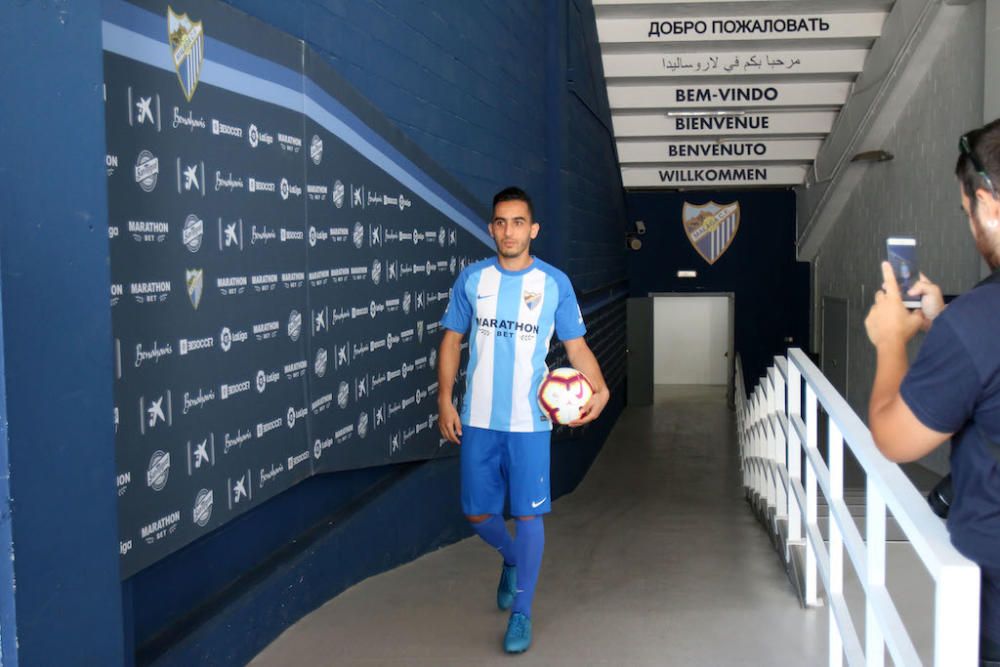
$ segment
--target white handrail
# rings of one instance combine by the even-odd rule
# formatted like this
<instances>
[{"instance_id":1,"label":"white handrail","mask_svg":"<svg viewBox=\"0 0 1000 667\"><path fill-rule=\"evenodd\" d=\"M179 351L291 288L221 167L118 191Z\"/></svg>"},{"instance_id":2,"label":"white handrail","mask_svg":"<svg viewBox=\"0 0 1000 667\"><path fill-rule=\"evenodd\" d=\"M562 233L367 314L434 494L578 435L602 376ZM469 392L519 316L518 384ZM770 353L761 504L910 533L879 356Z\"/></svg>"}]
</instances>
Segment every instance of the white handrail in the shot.
<instances>
[{"instance_id":1,"label":"white handrail","mask_svg":"<svg viewBox=\"0 0 1000 667\"><path fill-rule=\"evenodd\" d=\"M743 478L746 489L763 501L776 518L787 520L787 545L805 544L804 598L808 606L818 605L817 574L829 603L829 665L844 664L883 667L886 648L896 665L922 665L916 649L885 584L886 540L886 513L890 511L935 583L934 636L934 667L975 667L978 663L980 574L977 566L954 550L944 526L900 468L880 454L867 427L802 350L793 348L770 367L750 396L746 395L742 365L738 359L735 376L737 420ZM866 477L866 535L861 536L844 500L844 450L845 445L863 469ZM849 613L843 592L845 550L862 585L866 600L864 647ZM821 536L817 517L818 494L822 492L829 508L829 548ZM818 404L822 406L829 418L825 435L819 433ZM826 437L828 457L824 458L818 446L821 435ZM803 483L802 462L806 463Z\"/></svg>"}]
</instances>

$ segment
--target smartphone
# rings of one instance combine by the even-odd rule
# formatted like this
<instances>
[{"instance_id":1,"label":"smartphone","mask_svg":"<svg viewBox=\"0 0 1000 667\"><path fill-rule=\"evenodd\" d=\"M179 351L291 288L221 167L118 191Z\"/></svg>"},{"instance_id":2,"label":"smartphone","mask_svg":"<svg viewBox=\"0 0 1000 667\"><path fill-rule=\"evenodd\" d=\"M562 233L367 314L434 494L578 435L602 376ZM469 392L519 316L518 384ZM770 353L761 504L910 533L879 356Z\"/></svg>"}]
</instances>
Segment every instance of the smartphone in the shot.
<instances>
[{"instance_id":1,"label":"smartphone","mask_svg":"<svg viewBox=\"0 0 1000 667\"><path fill-rule=\"evenodd\" d=\"M912 238L900 237L889 237L887 241L887 258L891 265L902 296L904 306L913 309L920 307L920 299L912 297L907 294L909 290L919 279L919 270L917 265L916 248L916 240Z\"/></svg>"}]
</instances>

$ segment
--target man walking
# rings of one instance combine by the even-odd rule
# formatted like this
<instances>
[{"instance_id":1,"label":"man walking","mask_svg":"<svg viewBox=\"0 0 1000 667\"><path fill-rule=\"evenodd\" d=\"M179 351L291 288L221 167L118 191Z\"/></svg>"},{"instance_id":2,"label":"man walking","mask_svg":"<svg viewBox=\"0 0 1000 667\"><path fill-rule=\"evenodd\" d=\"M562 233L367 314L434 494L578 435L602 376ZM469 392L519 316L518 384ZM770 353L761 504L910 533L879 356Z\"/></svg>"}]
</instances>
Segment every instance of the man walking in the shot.
<instances>
[{"instance_id":1,"label":"man walking","mask_svg":"<svg viewBox=\"0 0 1000 667\"><path fill-rule=\"evenodd\" d=\"M586 375L594 386L594 396L571 427L596 419L611 397L594 355L583 338L586 330L570 281L564 273L529 254L530 243L539 233L539 224L534 221L531 200L522 189L510 187L495 195L489 232L497 247L497 256L468 266L458 277L441 324L445 330L439 352L439 427L443 437L461 446L461 494L463 511L478 535L501 553L503 561L496 603L501 610L511 610L503 647L511 654L526 651L532 641L531 608L544 548L543 515L550 511L549 466L551 425L537 404L537 390L546 373L545 359L553 330L563 342L571 365ZM452 402L463 337L470 335L465 397L460 414ZM510 537L503 519L504 499L509 490L510 512L516 519L516 538Z\"/></svg>"},{"instance_id":2,"label":"man walking","mask_svg":"<svg viewBox=\"0 0 1000 667\"><path fill-rule=\"evenodd\" d=\"M890 265L883 263L883 290L879 292L864 324L877 354L877 367L869 408L869 426L877 446L890 459L898 462L918 460L950 438L954 496L948 518L949 533L955 548L979 565L982 571L980 642L981 664L1000 667L1000 271L1000 194L1000 120L961 136L956 170L962 203L977 249L994 274L945 307L940 288L922 276L908 294L921 297L921 308L910 313L905 307ZM921 327L929 332L913 365L907 369L906 344Z\"/></svg>"}]
</instances>

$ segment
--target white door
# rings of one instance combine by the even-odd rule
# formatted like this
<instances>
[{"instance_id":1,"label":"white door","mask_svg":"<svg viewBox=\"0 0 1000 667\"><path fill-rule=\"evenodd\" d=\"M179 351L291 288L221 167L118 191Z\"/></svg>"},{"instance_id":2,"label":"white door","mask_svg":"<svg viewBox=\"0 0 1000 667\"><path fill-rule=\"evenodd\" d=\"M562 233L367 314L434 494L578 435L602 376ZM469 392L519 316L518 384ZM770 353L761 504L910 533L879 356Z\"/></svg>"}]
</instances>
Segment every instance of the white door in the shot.
<instances>
[{"instance_id":1,"label":"white door","mask_svg":"<svg viewBox=\"0 0 1000 667\"><path fill-rule=\"evenodd\" d=\"M654 355L654 384L666 384L727 385L729 372L729 298L725 296L656 296L654 300Z\"/></svg>"}]
</instances>

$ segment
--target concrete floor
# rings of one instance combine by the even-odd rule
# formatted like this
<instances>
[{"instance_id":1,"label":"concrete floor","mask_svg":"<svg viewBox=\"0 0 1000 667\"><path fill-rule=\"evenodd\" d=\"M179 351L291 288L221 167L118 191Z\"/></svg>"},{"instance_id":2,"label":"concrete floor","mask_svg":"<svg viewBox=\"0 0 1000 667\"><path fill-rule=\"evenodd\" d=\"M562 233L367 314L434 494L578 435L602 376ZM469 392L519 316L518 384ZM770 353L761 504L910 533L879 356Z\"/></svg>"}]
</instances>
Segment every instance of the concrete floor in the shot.
<instances>
[{"instance_id":1,"label":"concrete floor","mask_svg":"<svg viewBox=\"0 0 1000 667\"><path fill-rule=\"evenodd\" d=\"M626 409L589 474L575 492L557 501L546 522L547 546L533 613L534 643L528 654L507 657L501 650L507 615L494 607L499 558L474 537L354 586L287 630L250 664L258 667L300 665L403 665L424 666L511 665L593 665L722 666L819 665L827 663L827 611L803 611L765 533L745 503L739 477L733 419L721 387L658 387L655 408Z\"/></svg>"}]
</instances>

